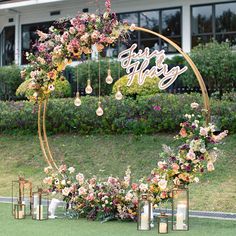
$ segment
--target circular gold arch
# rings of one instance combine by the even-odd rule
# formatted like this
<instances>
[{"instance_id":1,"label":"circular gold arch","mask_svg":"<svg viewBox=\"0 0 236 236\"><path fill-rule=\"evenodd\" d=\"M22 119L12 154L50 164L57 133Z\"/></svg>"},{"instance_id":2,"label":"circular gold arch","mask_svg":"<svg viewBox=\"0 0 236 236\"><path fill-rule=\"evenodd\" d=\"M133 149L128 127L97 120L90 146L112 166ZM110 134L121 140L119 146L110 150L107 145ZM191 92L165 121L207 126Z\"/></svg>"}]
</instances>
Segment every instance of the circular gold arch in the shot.
<instances>
[{"instance_id":1,"label":"circular gold arch","mask_svg":"<svg viewBox=\"0 0 236 236\"><path fill-rule=\"evenodd\" d=\"M197 79L202 92L204 107L206 111L207 109L206 123L210 122L209 121L210 115L210 106L208 93L203 79L198 69L194 63L188 55L175 43L173 41L162 35L153 31L140 27L133 26L132 29L134 31L141 31L152 34L162 39L174 47L185 59L188 63L192 69ZM40 103L38 109L38 133L40 144L41 149L44 157L48 165L54 169L59 170L58 165L57 165L55 160L53 157L49 144L47 136L46 127L46 111L47 109L48 97L45 101ZM43 109L43 114L42 112Z\"/></svg>"}]
</instances>

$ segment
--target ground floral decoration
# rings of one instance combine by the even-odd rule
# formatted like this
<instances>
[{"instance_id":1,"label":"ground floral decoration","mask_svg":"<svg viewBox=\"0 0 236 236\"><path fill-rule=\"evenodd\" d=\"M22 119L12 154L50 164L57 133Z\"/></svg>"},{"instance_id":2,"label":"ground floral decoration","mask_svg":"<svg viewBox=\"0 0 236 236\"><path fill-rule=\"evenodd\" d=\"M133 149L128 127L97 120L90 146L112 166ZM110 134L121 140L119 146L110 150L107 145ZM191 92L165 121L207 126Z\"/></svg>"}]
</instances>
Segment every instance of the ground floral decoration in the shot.
<instances>
[{"instance_id":1,"label":"ground floral decoration","mask_svg":"<svg viewBox=\"0 0 236 236\"><path fill-rule=\"evenodd\" d=\"M50 167L45 168L44 172L48 175L43 182L49 186L49 190L52 194L61 193L64 199L68 204L79 216L91 219L108 219L137 220L137 209L139 196L143 193L148 193L154 206L171 199L171 191L174 186L186 185L199 182L199 176L206 172L210 172L214 170L214 164L217 159L218 151L216 144L220 143L227 135L228 131L224 131L217 135L214 135L215 130L215 126L211 124L206 125L205 119L206 111L201 110L198 103L191 103L193 114L186 114L184 122L180 124L181 129L179 133L175 138L180 140L181 144L177 149L173 149L167 145L163 145L163 151L160 155L162 160L158 162L156 167L151 171L150 176L143 178L136 182L131 182L131 171L129 166L123 179L111 176L102 181L95 176L87 180L82 173L77 173L74 167L68 167L62 164L59 169L59 173L55 173Z\"/></svg>"}]
</instances>

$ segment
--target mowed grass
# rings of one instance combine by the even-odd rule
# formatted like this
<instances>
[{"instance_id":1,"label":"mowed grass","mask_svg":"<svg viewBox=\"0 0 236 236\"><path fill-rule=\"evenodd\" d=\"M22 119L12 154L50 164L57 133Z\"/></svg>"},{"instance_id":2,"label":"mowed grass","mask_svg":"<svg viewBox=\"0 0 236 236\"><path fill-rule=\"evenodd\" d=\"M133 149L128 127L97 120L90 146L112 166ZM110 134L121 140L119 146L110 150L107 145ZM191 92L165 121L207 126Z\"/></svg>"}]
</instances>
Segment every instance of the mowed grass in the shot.
<instances>
[{"instance_id":1,"label":"mowed grass","mask_svg":"<svg viewBox=\"0 0 236 236\"><path fill-rule=\"evenodd\" d=\"M141 136L125 135L86 136L72 135L58 135L49 137L50 143L57 163L65 163L69 166L75 166L77 172L84 173L88 178L94 175L101 177L110 175L122 177L127 167L131 166L133 181L145 176L147 176L156 165L162 148L162 144L167 144L171 146L177 146L178 144L173 138L174 134L160 134L158 135L145 135ZM190 186L190 208L193 210L207 210L236 212L236 135L230 135L219 147L222 151L221 155L215 165L216 170L211 173L206 173L201 179L201 183ZM44 177L43 169L46 165L42 156L37 136L14 136L0 135L0 196L11 196L11 181L17 178L18 175L23 175L32 181L35 187L40 186Z\"/></svg>"},{"instance_id":2,"label":"mowed grass","mask_svg":"<svg viewBox=\"0 0 236 236\"><path fill-rule=\"evenodd\" d=\"M103 236L138 236L136 235L145 236L150 236L157 235L157 226L150 231L145 232L137 231L136 227L136 223L130 222L113 221L102 224L97 221L88 221L84 219L61 219L42 221L34 221L29 217L23 220L14 220L11 214L11 207L7 204L0 204L0 235L5 236L14 236L18 235L31 236L31 235L38 236L46 235L55 236ZM236 221L215 220L203 219L190 218L190 231L182 232L171 231L171 223L169 222L170 231L168 232L172 235L205 236L220 236L224 235L231 236L236 236Z\"/></svg>"}]
</instances>

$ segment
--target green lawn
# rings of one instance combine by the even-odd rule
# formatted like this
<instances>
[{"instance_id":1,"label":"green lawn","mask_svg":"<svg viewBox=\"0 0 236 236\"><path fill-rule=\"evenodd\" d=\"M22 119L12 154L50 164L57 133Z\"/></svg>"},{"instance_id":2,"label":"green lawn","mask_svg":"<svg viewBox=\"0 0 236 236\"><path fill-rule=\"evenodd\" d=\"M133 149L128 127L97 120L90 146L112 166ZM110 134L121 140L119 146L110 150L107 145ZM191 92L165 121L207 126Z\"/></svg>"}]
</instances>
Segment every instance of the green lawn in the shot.
<instances>
[{"instance_id":1,"label":"green lawn","mask_svg":"<svg viewBox=\"0 0 236 236\"><path fill-rule=\"evenodd\" d=\"M157 235L157 230L156 226L152 231L145 232L141 232L136 230L136 223L124 222L119 222L115 221L102 224L99 222L88 221L84 219L75 220L62 219L43 221L42 222L34 221L29 217L24 220L14 220L11 214L11 207L6 204L0 204L0 235L5 236L48 236L95 236L128 236L146 235L148 236ZM176 232L169 230L170 234L174 235L203 236L208 236L212 235L217 236L236 236L236 221L212 220L206 219L202 219L190 218L190 231L186 232Z\"/></svg>"},{"instance_id":2,"label":"green lawn","mask_svg":"<svg viewBox=\"0 0 236 236\"><path fill-rule=\"evenodd\" d=\"M78 171L86 174L88 177L92 175L105 176L112 174L116 176L122 176L125 171L127 166L130 165L133 172L133 178L136 179L148 174L158 161L158 155L161 150L161 144L178 145L173 139L173 135L160 134L156 135L132 136L133 135L98 136L59 135L50 137L50 141L54 155L59 163L64 162L69 165L75 165ZM221 145L222 154L215 166L216 170L203 176L200 184L191 186L190 193L190 208L200 210L208 210L236 212L236 177L235 173L236 167L236 135L231 135L225 140L225 144ZM0 196L11 196L11 180L16 179L18 174L23 174L28 178L32 180L35 186L40 185L44 176L43 171L45 164L41 153L37 136L20 136L0 135Z\"/></svg>"}]
</instances>

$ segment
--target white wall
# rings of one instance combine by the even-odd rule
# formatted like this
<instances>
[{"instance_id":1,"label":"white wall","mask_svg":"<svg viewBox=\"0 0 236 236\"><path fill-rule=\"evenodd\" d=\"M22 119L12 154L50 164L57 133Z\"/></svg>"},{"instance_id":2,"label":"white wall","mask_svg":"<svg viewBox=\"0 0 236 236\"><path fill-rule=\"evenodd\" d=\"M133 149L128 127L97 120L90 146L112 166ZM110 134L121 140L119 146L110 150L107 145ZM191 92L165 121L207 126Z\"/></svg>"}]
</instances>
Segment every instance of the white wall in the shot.
<instances>
[{"instance_id":1,"label":"white wall","mask_svg":"<svg viewBox=\"0 0 236 236\"><path fill-rule=\"evenodd\" d=\"M182 47L184 51L189 52L191 48L191 41L190 8L191 5L200 4L222 2L226 2L230 0L112 0L112 8L116 13L149 10L161 8L176 7L182 7ZM45 4L34 5L26 7L19 7L13 9L20 12L19 23L18 35L21 35L21 25L26 24L42 22L47 21L52 21L62 17L70 17L76 15L79 10L82 11L83 8L89 8L89 12L95 12L98 6L94 5L95 0L94 1L86 0L67 0L65 1L53 2ZM2 31L3 27L16 24L17 26L17 14L13 12L6 12L6 10L0 10L0 32ZM50 11L61 10L61 16L50 16ZM21 37L18 37L18 40L16 40L17 45L16 49L21 51ZM103 0L99 0L99 6L101 10L104 8ZM14 23L8 23L8 19L14 17Z\"/></svg>"}]
</instances>

